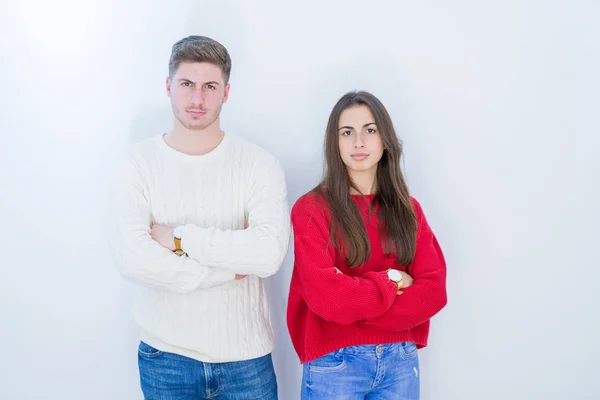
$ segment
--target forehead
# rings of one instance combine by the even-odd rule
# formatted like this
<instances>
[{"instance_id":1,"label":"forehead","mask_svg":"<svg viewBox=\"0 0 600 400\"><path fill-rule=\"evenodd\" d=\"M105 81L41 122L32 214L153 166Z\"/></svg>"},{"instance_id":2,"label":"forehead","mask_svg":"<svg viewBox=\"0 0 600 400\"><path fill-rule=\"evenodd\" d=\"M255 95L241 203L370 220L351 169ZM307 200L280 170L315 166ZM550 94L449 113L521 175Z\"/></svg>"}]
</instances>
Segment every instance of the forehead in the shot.
<instances>
[{"instance_id":1,"label":"forehead","mask_svg":"<svg viewBox=\"0 0 600 400\"><path fill-rule=\"evenodd\" d=\"M223 76L221 68L214 64L206 62L181 62L178 68L174 75L174 79L187 79L194 82L207 82L211 81L218 82L223 82Z\"/></svg>"},{"instance_id":2,"label":"forehead","mask_svg":"<svg viewBox=\"0 0 600 400\"><path fill-rule=\"evenodd\" d=\"M351 126L355 128L361 127L367 123L375 122L373 115L370 109L365 105L360 105L354 106L345 109L340 115L338 126Z\"/></svg>"}]
</instances>

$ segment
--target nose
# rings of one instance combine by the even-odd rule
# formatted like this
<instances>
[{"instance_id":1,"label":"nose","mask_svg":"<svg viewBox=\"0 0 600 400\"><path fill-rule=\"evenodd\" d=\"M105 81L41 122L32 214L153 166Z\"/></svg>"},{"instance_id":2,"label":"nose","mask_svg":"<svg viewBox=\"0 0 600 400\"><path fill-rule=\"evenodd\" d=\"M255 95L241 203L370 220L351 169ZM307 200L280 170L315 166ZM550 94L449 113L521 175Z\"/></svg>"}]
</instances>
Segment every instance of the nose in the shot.
<instances>
[{"instance_id":1,"label":"nose","mask_svg":"<svg viewBox=\"0 0 600 400\"><path fill-rule=\"evenodd\" d=\"M204 95L202 88L196 88L196 89L192 91L192 96L191 94L190 102L192 105L197 107L203 105Z\"/></svg>"},{"instance_id":2,"label":"nose","mask_svg":"<svg viewBox=\"0 0 600 400\"><path fill-rule=\"evenodd\" d=\"M361 132L360 134L355 135L354 147L358 149L359 148L363 148L364 146L364 139Z\"/></svg>"}]
</instances>

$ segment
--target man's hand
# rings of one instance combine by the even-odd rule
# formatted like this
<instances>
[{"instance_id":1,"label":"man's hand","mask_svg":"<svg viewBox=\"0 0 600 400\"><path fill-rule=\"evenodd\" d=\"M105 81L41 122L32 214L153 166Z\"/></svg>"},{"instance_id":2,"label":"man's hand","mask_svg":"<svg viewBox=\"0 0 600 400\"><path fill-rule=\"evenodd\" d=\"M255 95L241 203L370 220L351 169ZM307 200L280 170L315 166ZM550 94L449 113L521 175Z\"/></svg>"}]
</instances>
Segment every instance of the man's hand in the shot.
<instances>
[{"instance_id":1,"label":"man's hand","mask_svg":"<svg viewBox=\"0 0 600 400\"><path fill-rule=\"evenodd\" d=\"M173 235L173 228L168 226L162 225L152 225L151 231L150 233L153 240L154 240L164 247L172 251L175 251L175 245Z\"/></svg>"},{"instance_id":2,"label":"man's hand","mask_svg":"<svg viewBox=\"0 0 600 400\"><path fill-rule=\"evenodd\" d=\"M402 274L402 289L406 288L412 285L414 280L412 277L412 276L405 272L400 270L399 272Z\"/></svg>"}]
</instances>

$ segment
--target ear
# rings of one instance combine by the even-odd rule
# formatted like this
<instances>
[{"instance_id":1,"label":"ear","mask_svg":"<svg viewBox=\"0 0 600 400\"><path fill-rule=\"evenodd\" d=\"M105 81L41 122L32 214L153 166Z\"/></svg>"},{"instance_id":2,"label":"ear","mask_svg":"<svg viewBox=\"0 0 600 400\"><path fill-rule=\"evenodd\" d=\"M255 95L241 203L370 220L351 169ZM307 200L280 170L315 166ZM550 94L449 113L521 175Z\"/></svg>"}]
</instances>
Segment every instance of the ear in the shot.
<instances>
[{"instance_id":1,"label":"ear","mask_svg":"<svg viewBox=\"0 0 600 400\"><path fill-rule=\"evenodd\" d=\"M224 90L224 94L223 103L226 103L228 99L230 87L230 86L229 82L225 87Z\"/></svg>"},{"instance_id":2,"label":"ear","mask_svg":"<svg viewBox=\"0 0 600 400\"><path fill-rule=\"evenodd\" d=\"M171 84L172 84L170 76L167 76L166 81L166 88L167 96L170 97L171 97Z\"/></svg>"}]
</instances>

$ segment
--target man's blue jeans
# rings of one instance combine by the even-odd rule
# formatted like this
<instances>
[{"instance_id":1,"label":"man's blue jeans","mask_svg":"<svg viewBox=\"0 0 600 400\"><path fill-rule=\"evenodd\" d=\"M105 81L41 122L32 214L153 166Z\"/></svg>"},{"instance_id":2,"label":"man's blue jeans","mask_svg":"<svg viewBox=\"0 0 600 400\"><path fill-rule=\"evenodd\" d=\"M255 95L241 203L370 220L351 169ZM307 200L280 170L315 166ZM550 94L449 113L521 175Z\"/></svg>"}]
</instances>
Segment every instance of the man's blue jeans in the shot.
<instances>
[{"instance_id":1,"label":"man's blue jeans","mask_svg":"<svg viewBox=\"0 0 600 400\"><path fill-rule=\"evenodd\" d=\"M218 363L205 363L183 356L158 350L141 341L138 350L138 363L140 374L141 387L145 400L194 400L203 399L226 400L277 400L277 383L272 361L270 354L256 359L236 362Z\"/></svg>"},{"instance_id":2,"label":"man's blue jeans","mask_svg":"<svg viewBox=\"0 0 600 400\"><path fill-rule=\"evenodd\" d=\"M420 396L419 364L416 344L408 342L380 345L366 345L346 347L304 364L303 369L302 392L301 399L306 400L320 400L325 399L348 400L418 400Z\"/></svg>"}]
</instances>

